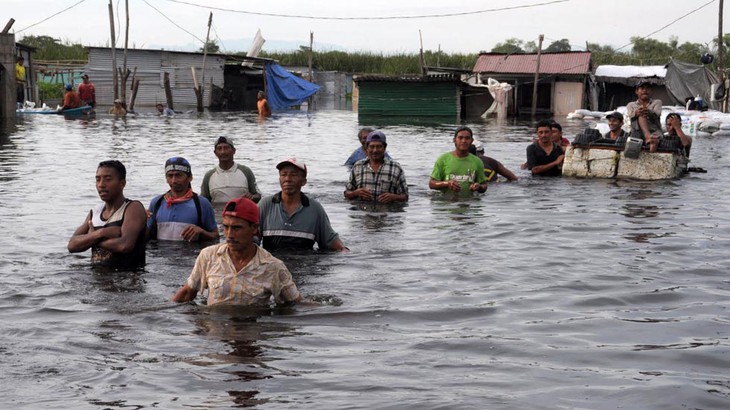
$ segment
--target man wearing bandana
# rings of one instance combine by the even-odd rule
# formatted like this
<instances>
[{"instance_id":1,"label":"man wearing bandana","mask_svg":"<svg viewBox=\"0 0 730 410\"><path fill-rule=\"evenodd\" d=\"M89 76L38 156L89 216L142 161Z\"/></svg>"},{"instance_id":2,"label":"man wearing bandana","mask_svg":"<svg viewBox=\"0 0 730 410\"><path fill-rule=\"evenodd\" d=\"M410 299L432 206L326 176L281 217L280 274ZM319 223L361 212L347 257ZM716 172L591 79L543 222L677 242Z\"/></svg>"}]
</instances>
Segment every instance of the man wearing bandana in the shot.
<instances>
[{"instance_id":1,"label":"man wearing bandana","mask_svg":"<svg viewBox=\"0 0 730 410\"><path fill-rule=\"evenodd\" d=\"M215 220L213 208L208 200L192 191L191 182L193 178L189 162L184 157L172 157L165 162L165 174L170 190L163 195L159 195L153 198L148 211L147 234L148 239L153 239L179 241L210 241L217 240L219 236L218 228Z\"/></svg>"}]
</instances>

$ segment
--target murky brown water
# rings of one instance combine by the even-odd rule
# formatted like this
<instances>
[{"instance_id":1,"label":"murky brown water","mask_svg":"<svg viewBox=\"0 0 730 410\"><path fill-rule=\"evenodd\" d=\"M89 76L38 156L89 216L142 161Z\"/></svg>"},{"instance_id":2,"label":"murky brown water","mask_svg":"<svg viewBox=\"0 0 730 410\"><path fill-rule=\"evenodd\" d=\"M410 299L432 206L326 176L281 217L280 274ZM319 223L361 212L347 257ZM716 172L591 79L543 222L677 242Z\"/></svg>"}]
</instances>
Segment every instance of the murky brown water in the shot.
<instances>
[{"instance_id":1,"label":"murky brown water","mask_svg":"<svg viewBox=\"0 0 730 410\"><path fill-rule=\"evenodd\" d=\"M356 146L357 117L350 112L286 113L264 123L239 114L183 115L169 120L147 115L118 121L102 115L93 121L67 120L52 115L21 119L17 131L0 139L0 312L1 408L225 408L255 406L263 409L344 408L664 409L681 408L721 409L730 407L729 337L730 197L730 139L699 139L692 148L692 164L709 170L676 181L648 182L532 178L519 169L533 131L523 124L471 124L491 155L519 174L519 183L493 185L483 198L461 202L442 201L427 190L427 182L435 157L451 148L451 125L384 125L391 155L402 164L410 185L410 204L391 210L362 208L341 199L348 172L340 165ZM169 298L188 276L199 248L190 245L150 244L145 272L110 273L91 270L88 255L69 255L64 248L70 235L98 199L93 182L98 161L116 157L128 167L127 196L147 202L165 189L163 160L177 154L190 159L198 185L205 170L215 165L211 144L221 134L237 140L237 159L252 168L265 195L278 190L275 162L293 153L309 163L309 182L304 190L321 200L335 228L352 251L348 254L282 255L305 295L338 302L320 307L264 311L171 304ZM565 122L570 137L586 124Z\"/></svg>"}]
</instances>

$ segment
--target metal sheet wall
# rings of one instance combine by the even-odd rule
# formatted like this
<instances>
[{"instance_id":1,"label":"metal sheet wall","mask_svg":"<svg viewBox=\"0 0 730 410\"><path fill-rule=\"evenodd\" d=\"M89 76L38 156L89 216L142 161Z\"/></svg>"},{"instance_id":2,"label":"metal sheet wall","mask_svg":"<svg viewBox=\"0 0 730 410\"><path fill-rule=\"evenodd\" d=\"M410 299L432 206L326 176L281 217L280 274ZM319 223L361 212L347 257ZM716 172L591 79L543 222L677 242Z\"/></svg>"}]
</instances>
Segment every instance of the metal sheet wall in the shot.
<instances>
[{"instance_id":1,"label":"metal sheet wall","mask_svg":"<svg viewBox=\"0 0 730 410\"><path fill-rule=\"evenodd\" d=\"M455 83L428 83L406 82L359 82L358 114L362 116L372 115L379 116L457 117L460 113L459 88Z\"/></svg>"},{"instance_id":2,"label":"metal sheet wall","mask_svg":"<svg viewBox=\"0 0 730 410\"><path fill-rule=\"evenodd\" d=\"M140 85L135 104L138 111L142 107L154 107L157 103L166 101L163 83L164 72L168 72L170 76L170 83L175 109L195 107L197 103L193 87L192 72L190 67L196 67L196 76L200 82L203 54L173 52L161 50L145 50L133 49L128 51L127 66L130 71L137 69L136 76L140 81ZM89 61L85 69L95 86L97 95L97 103L103 106L113 104L113 89L111 53L111 49L105 48L89 48ZM215 55L209 55L206 60L205 89L203 105L208 106L211 88L209 83L222 87L224 82L223 77L223 66L225 61L222 57ZM116 49L117 67L123 67L123 50ZM131 74L127 86L131 88ZM131 91L127 89L127 99L131 95Z\"/></svg>"}]
</instances>

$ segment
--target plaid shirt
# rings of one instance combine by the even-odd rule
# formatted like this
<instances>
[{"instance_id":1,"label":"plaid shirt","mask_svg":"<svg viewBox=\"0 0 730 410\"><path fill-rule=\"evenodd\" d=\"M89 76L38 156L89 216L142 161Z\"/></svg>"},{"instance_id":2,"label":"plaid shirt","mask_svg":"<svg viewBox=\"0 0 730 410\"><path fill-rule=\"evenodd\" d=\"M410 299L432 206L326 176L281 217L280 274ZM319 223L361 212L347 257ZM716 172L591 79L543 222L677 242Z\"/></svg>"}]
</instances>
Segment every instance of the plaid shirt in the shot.
<instances>
[{"instance_id":1,"label":"plaid shirt","mask_svg":"<svg viewBox=\"0 0 730 410\"><path fill-rule=\"evenodd\" d=\"M372 192L374 199L383 193L408 194L408 188L403 170L397 162L386 159L377 172L372 169L367 158L354 163L350 173L350 179L346 187L348 191L364 188L368 189Z\"/></svg>"},{"instance_id":2,"label":"plaid shirt","mask_svg":"<svg viewBox=\"0 0 730 410\"><path fill-rule=\"evenodd\" d=\"M282 261L274 257L265 249L258 247L256 254L248 264L237 272L227 252L227 244L223 243L206 247L200 253L187 283L190 288L201 291L209 287L208 300L208 305L223 303L228 304L263 306L268 306L272 295L277 304L295 300L300 296L290 273Z\"/></svg>"}]
</instances>

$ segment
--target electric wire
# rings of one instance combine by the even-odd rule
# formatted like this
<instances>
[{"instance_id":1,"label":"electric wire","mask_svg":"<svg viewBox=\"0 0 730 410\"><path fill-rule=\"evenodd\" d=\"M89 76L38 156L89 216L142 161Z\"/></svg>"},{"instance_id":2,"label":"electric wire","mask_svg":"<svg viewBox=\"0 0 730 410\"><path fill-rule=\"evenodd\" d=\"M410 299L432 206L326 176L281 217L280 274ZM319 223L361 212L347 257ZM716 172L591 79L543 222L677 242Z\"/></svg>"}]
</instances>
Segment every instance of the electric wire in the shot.
<instances>
[{"instance_id":1,"label":"electric wire","mask_svg":"<svg viewBox=\"0 0 730 410\"><path fill-rule=\"evenodd\" d=\"M393 20L408 19L441 18L481 14L537 7L566 2L571 0L555 0L531 4L473 11L426 15L402 16L386 16L364 17L343 17L321 16L311 16L256 12L215 7L202 5L182 0L166 0L170 2L208 9L229 12L259 16L270 17L289 18L319 20L344 20L348 21L359 20Z\"/></svg>"},{"instance_id":2,"label":"electric wire","mask_svg":"<svg viewBox=\"0 0 730 410\"><path fill-rule=\"evenodd\" d=\"M142 0L144 3L157 12L171 23L191 36L197 40L202 44L204 45L206 42L195 35L175 22L163 13L158 9L152 5L146 0Z\"/></svg>"},{"instance_id":3,"label":"electric wire","mask_svg":"<svg viewBox=\"0 0 730 410\"><path fill-rule=\"evenodd\" d=\"M24 28L16 31L15 33L20 33L26 30L42 23L75 7L82 3L83 3L87 0L81 0L76 3L50 16L38 22Z\"/></svg>"}]
</instances>

